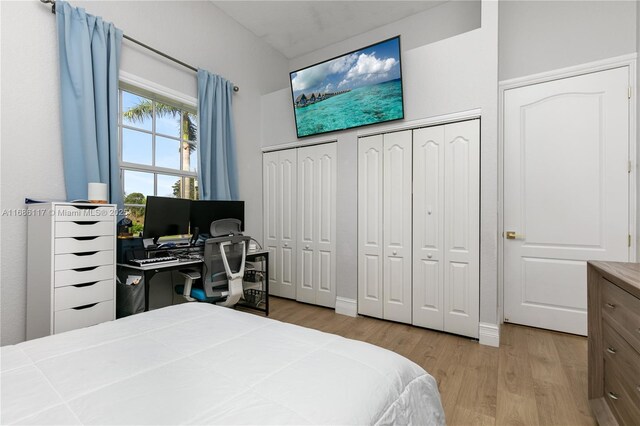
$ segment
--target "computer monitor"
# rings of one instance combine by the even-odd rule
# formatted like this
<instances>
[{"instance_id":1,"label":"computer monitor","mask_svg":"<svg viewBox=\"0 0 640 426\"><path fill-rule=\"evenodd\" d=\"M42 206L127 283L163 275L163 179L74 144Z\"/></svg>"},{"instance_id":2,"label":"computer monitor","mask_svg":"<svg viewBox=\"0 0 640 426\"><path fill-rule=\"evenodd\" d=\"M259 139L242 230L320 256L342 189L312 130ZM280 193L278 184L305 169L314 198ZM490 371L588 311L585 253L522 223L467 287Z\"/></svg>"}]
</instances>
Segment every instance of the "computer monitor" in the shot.
<instances>
[{"instance_id":1,"label":"computer monitor","mask_svg":"<svg viewBox=\"0 0 640 426\"><path fill-rule=\"evenodd\" d=\"M201 200L196 200L191 202L190 221L191 232L192 234L197 226L200 234L210 234L210 227L212 222L217 220L230 218L239 220L241 223L241 231L244 231L244 201Z\"/></svg>"},{"instance_id":2,"label":"computer monitor","mask_svg":"<svg viewBox=\"0 0 640 426\"><path fill-rule=\"evenodd\" d=\"M182 235L188 233L190 209L191 200L177 198L150 196L146 198L146 204L143 237L145 239L153 239L153 243L157 244L158 238L165 236Z\"/></svg>"}]
</instances>

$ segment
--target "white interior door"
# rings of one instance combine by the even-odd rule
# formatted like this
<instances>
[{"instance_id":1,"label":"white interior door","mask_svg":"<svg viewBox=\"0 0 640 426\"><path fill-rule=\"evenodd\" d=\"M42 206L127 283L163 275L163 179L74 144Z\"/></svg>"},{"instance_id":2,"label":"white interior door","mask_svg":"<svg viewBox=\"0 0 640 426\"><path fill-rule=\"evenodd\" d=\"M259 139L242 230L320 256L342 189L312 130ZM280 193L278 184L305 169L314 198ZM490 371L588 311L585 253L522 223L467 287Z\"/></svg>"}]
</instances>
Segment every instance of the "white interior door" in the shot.
<instances>
[{"instance_id":1,"label":"white interior door","mask_svg":"<svg viewBox=\"0 0 640 426\"><path fill-rule=\"evenodd\" d=\"M358 310L359 314L383 318L383 222L383 135L368 136L358 140Z\"/></svg>"},{"instance_id":2,"label":"white interior door","mask_svg":"<svg viewBox=\"0 0 640 426\"><path fill-rule=\"evenodd\" d=\"M504 321L585 335L587 330L586 260L629 261L629 101L628 97L629 67L612 69L504 91L504 222L505 238L515 234L515 239L504 239Z\"/></svg>"},{"instance_id":3,"label":"white interior door","mask_svg":"<svg viewBox=\"0 0 640 426\"><path fill-rule=\"evenodd\" d=\"M317 168L316 181L314 185L317 196L316 222L317 236L314 255L316 264L317 277L315 281L318 283L315 303L319 305L334 308L336 300L336 203L337 181L337 143L320 144L315 147L318 167Z\"/></svg>"},{"instance_id":4,"label":"white interior door","mask_svg":"<svg viewBox=\"0 0 640 426\"><path fill-rule=\"evenodd\" d=\"M278 208L277 189L278 185L279 153L276 152L263 153L263 205L264 217L263 221L264 235L264 249L268 251L269 255L269 293L280 297L280 273L276 265L278 264L279 238L277 229L278 217Z\"/></svg>"},{"instance_id":5,"label":"white interior door","mask_svg":"<svg viewBox=\"0 0 640 426\"><path fill-rule=\"evenodd\" d=\"M479 246L480 194L480 138L479 119L444 125L444 217L444 331L477 338L479 334L479 263L480 259Z\"/></svg>"},{"instance_id":6,"label":"white interior door","mask_svg":"<svg viewBox=\"0 0 640 426\"><path fill-rule=\"evenodd\" d=\"M296 292L295 280L296 276L296 217L297 213L296 196L296 189L297 157L295 149L267 153L263 154L263 184L264 222L264 235L265 249L269 251L270 272L269 285L270 294L288 298L295 298Z\"/></svg>"},{"instance_id":7,"label":"white interior door","mask_svg":"<svg viewBox=\"0 0 640 426\"><path fill-rule=\"evenodd\" d=\"M279 287L278 296L295 299L296 295L296 224L297 208L296 197L297 154L296 149L279 151L278 164L278 211L279 215L277 219L278 223L279 247L277 270L278 270L278 283Z\"/></svg>"},{"instance_id":8,"label":"white interior door","mask_svg":"<svg viewBox=\"0 0 640 426\"><path fill-rule=\"evenodd\" d=\"M412 315L412 177L412 132L408 130L386 134L383 138L384 158L383 197L383 230L384 252L383 281L383 318L404 323L411 323Z\"/></svg>"},{"instance_id":9,"label":"white interior door","mask_svg":"<svg viewBox=\"0 0 640 426\"><path fill-rule=\"evenodd\" d=\"M337 176L336 143L331 143L302 148L298 148L298 223L297 266L298 286L295 298L299 301L335 308L336 288L336 222L336 202Z\"/></svg>"},{"instance_id":10,"label":"white interior door","mask_svg":"<svg viewBox=\"0 0 640 426\"><path fill-rule=\"evenodd\" d=\"M314 260L314 254L317 237L316 214L318 200L316 188L317 178L317 162L315 146L298 149L297 185L298 189L298 248L297 264L298 286L295 300L314 304L316 300L317 278L318 274Z\"/></svg>"},{"instance_id":11,"label":"white interior door","mask_svg":"<svg viewBox=\"0 0 640 426\"><path fill-rule=\"evenodd\" d=\"M413 131L413 324L439 330L444 329L444 293L443 289L444 267L443 245L444 233L444 150L445 126L434 126Z\"/></svg>"}]
</instances>

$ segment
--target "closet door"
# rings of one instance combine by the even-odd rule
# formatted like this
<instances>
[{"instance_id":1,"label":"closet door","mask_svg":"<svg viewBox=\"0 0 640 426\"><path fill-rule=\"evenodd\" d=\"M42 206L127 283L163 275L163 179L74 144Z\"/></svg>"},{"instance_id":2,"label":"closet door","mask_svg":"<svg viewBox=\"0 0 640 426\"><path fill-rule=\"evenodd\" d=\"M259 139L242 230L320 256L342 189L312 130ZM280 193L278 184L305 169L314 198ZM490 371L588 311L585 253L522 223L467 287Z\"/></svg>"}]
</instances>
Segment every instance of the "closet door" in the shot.
<instances>
[{"instance_id":1,"label":"closet door","mask_svg":"<svg viewBox=\"0 0 640 426\"><path fill-rule=\"evenodd\" d=\"M479 310L479 187L479 161L480 157L479 120L472 120L445 126L444 140L445 144L445 192L444 264L444 331L478 338Z\"/></svg>"},{"instance_id":2,"label":"closet door","mask_svg":"<svg viewBox=\"0 0 640 426\"><path fill-rule=\"evenodd\" d=\"M383 239L384 243L383 290L383 318L400 322L411 323L412 315L412 279L411 275L412 269L412 210L412 132L408 130L400 132L385 134L383 139L384 157L383 200Z\"/></svg>"},{"instance_id":3,"label":"closet door","mask_svg":"<svg viewBox=\"0 0 640 426\"><path fill-rule=\"evenodd\" d=\"M334 308L336 300L336 203L337 181L337 143L316 145L317 170L316 181L314 186L317 193L317 206L315 218L317 233L314 255L317 268L317 276L315 280L318 284L316 295L316 304L323 306Z\"/></svg>"},{"instance_id":4,"label":"closet door","mask_svg":"<svg viewBox=\"0 0 640 426\"><path fill-rule=\"evenodd\" d=\"M278 152L263 153L263 202L264 220L263 224L264 232L263 248L269 252L269 286L270 294L281 296L280 279L280 272L276 266L278 264L279 238L277 228L278 218L279 214L278 209L278 197L277 192L278 184L279 154Z\"/></svg>"},{"instance_id":5,"label":"closet door","mask_svg":"<svg viewBox=\"0 0 640 426\"><path fill-rule=\"evenodd\" d=\"M279 276L279 296L295 299L296 295L296 287L295 283L296 275L296 232L297 198L296 185L297 163L297 153L295 149L279 151L278 168L278 223L279 247L277 268Z\"/></svg>"},{"instance_id":6,"label":"closet door","mask_svg":"<svg viewBox=\"0 0 640 426\"><path fill-rule=\"evenodd\" d=\"M336 143L331 143L302 148L298 148L298 287L296 297L298 301L330 307L335 307L336 287L335 245L336 229L335 223L336 201Z\"/></svg>"},{"instance_id":7,"label":"closet door","mask_svg":"<svg viewBox=\"0 0 640 426\"><path fill-rule=\"evenodd\" d=\"M444 153L445 126L436 126L413 131L413 324L439 330L444 329L443 254L444 228Z\"/></svg>"},{"instance_id":8,"label":"closet door","mask_svg":"<svg viewBox=\"0 0 640 426\"><path fill-rule=\"evenodd\" d=\"M360 138L358 142L358 313L365 315L382 318L383 314L383 220L383 135L375 135L370 137Z\"/></svg>"},{"instance_id":9,"label":"closet door","mask_svg":"<svg viewBox=\"0 0 640 426\"><path fill-rule=\"evenodd\" d=\"M296 181L297 155L295 149L267 153L263 154L263 185L264 221L264 235L265 249L269 251L270 289L270 294L282 297L295 298L296 292L295 280L296 276L296 240L295 236L297 207L296 202Z\"/></svg>"}]
</instances>

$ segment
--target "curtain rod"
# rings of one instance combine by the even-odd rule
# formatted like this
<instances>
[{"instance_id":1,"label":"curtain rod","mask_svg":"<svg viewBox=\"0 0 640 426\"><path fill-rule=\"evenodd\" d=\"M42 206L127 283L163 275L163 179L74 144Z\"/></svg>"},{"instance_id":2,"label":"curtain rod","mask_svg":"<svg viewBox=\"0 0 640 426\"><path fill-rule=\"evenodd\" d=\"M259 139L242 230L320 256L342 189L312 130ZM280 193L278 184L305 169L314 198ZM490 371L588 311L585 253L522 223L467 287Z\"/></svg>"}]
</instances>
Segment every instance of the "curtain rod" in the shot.
<instances>
[{"instance_id":1,"label":"curtain rod","mask_svg":"<svg viewBox=\"0 0 640 426\"><path fill-rule=\"evenodd\" d=\"M123 38L142 47L155 53L156 54L161 56L176 63L197 73L198 69L197 68L186 63L154 48L131 37L123 33ZM45 4L52 4L51 8L52 13L56 14L55 0L39 0ZM233 89L234 93L239 91L239 87L234 84Z\"/></svg>"}]
</instances>

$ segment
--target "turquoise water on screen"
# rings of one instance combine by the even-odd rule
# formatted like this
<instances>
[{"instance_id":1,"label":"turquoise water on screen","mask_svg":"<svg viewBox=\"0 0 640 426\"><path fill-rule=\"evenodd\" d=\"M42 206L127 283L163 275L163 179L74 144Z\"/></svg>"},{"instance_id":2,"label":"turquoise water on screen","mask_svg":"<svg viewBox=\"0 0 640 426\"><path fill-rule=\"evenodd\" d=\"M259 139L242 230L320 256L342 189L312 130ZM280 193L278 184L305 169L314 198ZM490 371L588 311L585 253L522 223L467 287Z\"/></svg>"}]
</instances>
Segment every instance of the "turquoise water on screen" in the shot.
<instances>
[{"instance_id":1,"label":"turquoise water on screen","mask_svg":"<svg viewBox=\"0 0 640 426\"><path fill-rule=\"evenodd\" d=\"M298 136L304 136L349 128L386 121L398 119L403 117L402 93L401 79L397 79L382 83L361 87L302 108L294 108L298 129Z\"/></svg>"}]
</instances>

